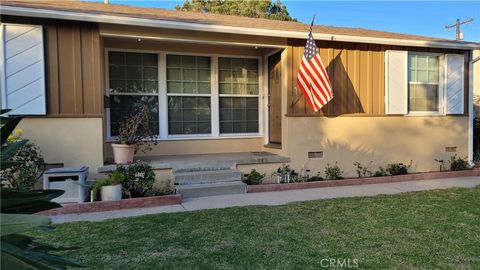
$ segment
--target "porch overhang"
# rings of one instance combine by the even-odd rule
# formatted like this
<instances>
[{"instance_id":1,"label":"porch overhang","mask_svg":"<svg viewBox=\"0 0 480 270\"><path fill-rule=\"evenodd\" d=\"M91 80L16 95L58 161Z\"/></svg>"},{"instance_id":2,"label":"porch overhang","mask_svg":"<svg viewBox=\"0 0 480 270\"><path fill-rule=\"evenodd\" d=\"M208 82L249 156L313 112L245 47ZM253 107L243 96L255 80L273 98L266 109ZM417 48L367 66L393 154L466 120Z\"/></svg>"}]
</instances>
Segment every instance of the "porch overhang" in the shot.
<instances>
[{"instance_id":1,"label":"porch overhang","mask_svg":"<svg viewBox=\"0 0 480 270\"><path fill-rule=\"evenodd\" d=\"M291 31L267 29L256 29L244 27L219 25L206 24L190 22L185 22L157 19L150 19L118 15L96 14L81 12L76 12L35 8L2 5L2 14L5 15L72 20L100 23L112 23L120 25L125 25L149 27L182 30L189 30L205 32L224 33L233 33L243 35L249 35L301 39L305 39L308 33L300 31ZM343 35L331 33L315 33L315 39L318 40L365 43L387 45L423 47L444 48L470 50L475 50L479 47L478 43L470 42L440 41L429 41L409 39L386 38Z\"/></svg>"}]
</instances>

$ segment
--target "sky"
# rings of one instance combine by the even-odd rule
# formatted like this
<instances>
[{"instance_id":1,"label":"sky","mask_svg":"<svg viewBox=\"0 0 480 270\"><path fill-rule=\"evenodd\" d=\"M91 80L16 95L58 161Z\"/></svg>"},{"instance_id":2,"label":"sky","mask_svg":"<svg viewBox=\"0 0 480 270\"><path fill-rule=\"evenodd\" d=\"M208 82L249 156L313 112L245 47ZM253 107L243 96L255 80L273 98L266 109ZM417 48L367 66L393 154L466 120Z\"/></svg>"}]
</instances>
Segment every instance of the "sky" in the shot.
<instances>
[{"instance_id":1,"label":"sky","mask_svg":"<svg viewBox=\"0 0 480 270\"><path fill-rule=\"evenodd\" d=\"M427 1L423 2L417 1L371 1L367 2L361 1L309 1L283 0L282 3L286 5L291 16L305 23L310 23L314 14L316 15L315 24L348 27L354 27L434 37L442 38L455 39L455 28L445 29L445 25L454 25L458 17L461 21L472 18L475 20L471 23L462 25L461 30L464 34L464 40L480 42L480 1ZM121 4L172 9L178 4L182 4L183 0L178 1L166 0L149 1L139 0L109 0L113 4ZM104 0L90 0L102 2Z\"/></svg>"}]
</instances>

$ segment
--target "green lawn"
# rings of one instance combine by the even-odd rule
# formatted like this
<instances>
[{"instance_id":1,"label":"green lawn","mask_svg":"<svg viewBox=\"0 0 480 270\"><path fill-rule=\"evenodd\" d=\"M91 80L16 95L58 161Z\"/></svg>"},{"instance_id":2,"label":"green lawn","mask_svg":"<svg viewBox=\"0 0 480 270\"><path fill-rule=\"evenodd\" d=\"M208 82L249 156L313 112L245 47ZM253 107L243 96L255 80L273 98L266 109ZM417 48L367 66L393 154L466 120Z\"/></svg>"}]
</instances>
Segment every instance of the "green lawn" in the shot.
<instances>
[{"instance_id":1,"label":"green lawn","mask_svg":"<svg viewBox=\"0 0 480 270\"><path fill-rule=\"evenodd\" d=\"M233 208L180 213L153 215L94 223L82 222L58 225L54 233L40 232L34 233L41 239L57 244L82 247L78 250L64 252L65 255L79 260L93 269L313 269L321 269L326 263L325 259L351 259L357 259L359 268L435 269L480 269L480 187L473 189L453 189L364 198L346 198L297 203L274 207L262 206Z\"/></svg>"}]
</instances>

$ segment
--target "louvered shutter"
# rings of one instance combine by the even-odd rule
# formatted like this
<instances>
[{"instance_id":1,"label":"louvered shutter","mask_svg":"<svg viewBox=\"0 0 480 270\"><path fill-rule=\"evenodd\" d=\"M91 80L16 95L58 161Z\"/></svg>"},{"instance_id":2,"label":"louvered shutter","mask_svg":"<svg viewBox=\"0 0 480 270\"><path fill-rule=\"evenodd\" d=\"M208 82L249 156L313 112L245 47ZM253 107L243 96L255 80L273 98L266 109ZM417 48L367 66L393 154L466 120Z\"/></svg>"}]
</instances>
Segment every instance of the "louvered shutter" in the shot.
<instances>
[{"instance_id":1,"label":"louvered shutter","mask_svg":"<svg viewBox=\"0 0 480 270\"><path fill-rule=\"evenodd\" d=\"M43 32L41 26L29 25L2 24L2 38L1 42L2 62L2 99L2 108L11 110L8 114L17 115L42 115L46 114L45 81L43 41Z\"/></svg>"},{"instance_id":2,"label":"louvered shutter","mask_svg":"<svg viewBox=\"0 0 480 270\"><path fill-rule=\"evenodd\" d=\"M464 114L464 56L456 54L445 54L446 64L446 84L445 88L446 106L446 114Z\"/></svg>"},{"instance_id":3,"label":"louvered shutter","mask_svg":"<svg viewBox=\"0 0 480 270\"><path fill-rule=\"evenodd\" d=\"M386 114L407 114L407 93L408 77L407 57L408 53L405 51L392 51L390 50L385 52L385 78Z\"/></svg>"}]
</instances>

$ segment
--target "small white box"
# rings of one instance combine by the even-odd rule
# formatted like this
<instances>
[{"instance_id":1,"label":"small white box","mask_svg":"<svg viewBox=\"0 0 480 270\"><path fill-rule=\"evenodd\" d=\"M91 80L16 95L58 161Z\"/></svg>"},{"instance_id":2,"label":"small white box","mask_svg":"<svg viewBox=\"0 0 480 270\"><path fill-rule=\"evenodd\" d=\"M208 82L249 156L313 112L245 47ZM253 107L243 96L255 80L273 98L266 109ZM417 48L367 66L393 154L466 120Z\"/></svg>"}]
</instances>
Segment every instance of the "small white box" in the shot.
<instances>
[{"instance_id":1,"label":"small white box","mask_svg":"<svg viewBox=\"0 0 480 270\"><path fill-rule=\"evenodd\" d=\"M65 192L63 195L57 198L53 199L54 202L61 203L70 203L77 202L75 203L85 202L88 196L89 190L90 189L87 185L88 173L88 167L84 166L82 167L72 167L56 168L50 169L44 172L43 177L43 188L47 190L48 189L55 189L64 190Z\"/></svg>"}]
</instances>

